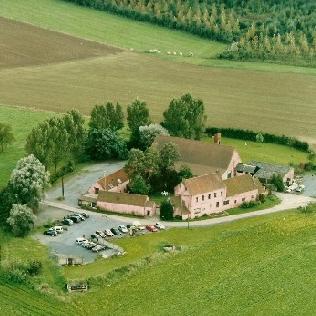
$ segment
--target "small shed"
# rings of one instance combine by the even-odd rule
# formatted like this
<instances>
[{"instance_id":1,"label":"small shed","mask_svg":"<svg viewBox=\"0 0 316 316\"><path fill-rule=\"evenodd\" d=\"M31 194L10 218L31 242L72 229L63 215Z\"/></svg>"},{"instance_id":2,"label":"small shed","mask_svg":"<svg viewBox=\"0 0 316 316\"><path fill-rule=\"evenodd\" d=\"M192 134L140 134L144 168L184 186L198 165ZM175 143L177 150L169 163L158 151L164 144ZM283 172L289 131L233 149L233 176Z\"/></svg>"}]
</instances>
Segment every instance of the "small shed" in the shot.
<instances>
[{"instance_id":1,"label":"small shed","mask_svg":"<svg viewBox=\"0 0 316 316\"><path fill-rule=\"evenodd\" d=\"M84 259L81 257L70 256L60 255L56 254L58 255L55 255L55 258L58 264L59 265L63 266L67 265L70 266L79 265L83 265L84 263Z\"/></svg>"}]
</instances>

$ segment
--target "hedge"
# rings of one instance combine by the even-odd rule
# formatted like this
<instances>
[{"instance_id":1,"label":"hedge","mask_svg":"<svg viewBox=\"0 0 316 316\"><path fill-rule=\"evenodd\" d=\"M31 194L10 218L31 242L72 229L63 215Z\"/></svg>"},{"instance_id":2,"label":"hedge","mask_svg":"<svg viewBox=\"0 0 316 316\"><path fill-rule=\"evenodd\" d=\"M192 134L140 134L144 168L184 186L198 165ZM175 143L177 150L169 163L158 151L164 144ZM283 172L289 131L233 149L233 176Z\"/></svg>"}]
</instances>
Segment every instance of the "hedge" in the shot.
<instances>
[{"instance_id":1,"label":"hedge","mask_svg":"<svg viewBox=\"0 0 316 316\"><path fill-rule=\"evenodd\" d=\"M256 136L259 132L248 130L229 128L209 127L204 130L210 137L216 133L221 133L225 137L244 140L252 141L256 142ZM267 133L260 132L264 138L264 143L272 143L279 144L295 148L296 149L307 153L310 152L309 144L307 142L303 142L293 137L289 137L284 135L278 135Z\"/></svg>"}]
</instances>

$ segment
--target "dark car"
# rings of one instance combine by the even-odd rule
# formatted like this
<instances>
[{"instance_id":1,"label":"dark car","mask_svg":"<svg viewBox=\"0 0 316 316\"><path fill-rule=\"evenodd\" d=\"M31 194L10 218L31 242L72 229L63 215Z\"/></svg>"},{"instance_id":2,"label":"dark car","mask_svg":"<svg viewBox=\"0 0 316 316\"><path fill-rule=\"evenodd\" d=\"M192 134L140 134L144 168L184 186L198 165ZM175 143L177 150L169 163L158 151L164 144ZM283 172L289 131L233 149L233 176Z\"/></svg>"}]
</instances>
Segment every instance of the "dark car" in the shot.
<instances>
[{"instance_id":1,"label":"dark car","mask_svg":"<svg viewBox=\"0 0 316 316\"><path fill-rule=\"evenodd\" d=\"M113 234L116 235L121 235L120 231L119 230L115 228L112 228L110 229Z\"/></svg>"},{"instance_id":2,"label":"dark car","mask_svg":"<svg viewBox=\"0 0 316 316\"><path fill-rule=\"evenodd\" d=\"M53 236L57 236L57 232L54 230L48 230L44 232L44 235Z\"/></svg>"},{"instance_id":3,"label":"dark car","mask_svg":"<svg viewBox=\"0 0 316 316\"><path fill-rule=\"evenodd\" d=\"M81 218L77 216L73 215L71 215L67 217L72 220L74 223L78 223L81 222Z\"/></svg>"},{"instance_id":4,"label":"dark car","mask_svg":"<svg viewBox=\"0 0 316 316\"><path fill-rule=\"evenodd\" d=\"M85 213L79 213L86 218L89 218L89 215Z\"/></svg>"},{"instance_id":5,"label":"dark car","mask_svg":"<svg viewBox=\"0 0 316 316\"><path fill-rule=\"evenodd\" d=\"M81 221L85 221L86 219L86 217L79 213L75 213L74 216L79 217Z\"/></svg>"}]
</instances>

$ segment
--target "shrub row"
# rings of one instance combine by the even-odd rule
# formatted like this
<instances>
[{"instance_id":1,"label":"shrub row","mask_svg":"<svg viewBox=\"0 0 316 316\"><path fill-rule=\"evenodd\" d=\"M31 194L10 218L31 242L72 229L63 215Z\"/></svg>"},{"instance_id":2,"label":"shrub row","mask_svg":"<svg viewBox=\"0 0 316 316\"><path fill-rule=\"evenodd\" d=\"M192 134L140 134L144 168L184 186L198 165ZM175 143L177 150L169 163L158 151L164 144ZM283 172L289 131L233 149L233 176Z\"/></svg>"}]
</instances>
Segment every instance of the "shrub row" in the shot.
<instances>
[{"instance_id":1,"label":"shrub row","mask_svg":"<svg viewBox=\"0 0 316 316\"><path fill-rule=\"evenodd\" d=\"M259 132L248 130L229 128L209 127L204 131L210 136L211 136L218 132L222 134L222 136L237 139L252 141L256 142L256 136ZM272 143L284 145L291 147L304 152L310 152L309 145L307 142L303 142L293 137L289 137L284 135L278 135L267 133L260 133L263 135L265 143Z\"/></svg>"}]
</instances>

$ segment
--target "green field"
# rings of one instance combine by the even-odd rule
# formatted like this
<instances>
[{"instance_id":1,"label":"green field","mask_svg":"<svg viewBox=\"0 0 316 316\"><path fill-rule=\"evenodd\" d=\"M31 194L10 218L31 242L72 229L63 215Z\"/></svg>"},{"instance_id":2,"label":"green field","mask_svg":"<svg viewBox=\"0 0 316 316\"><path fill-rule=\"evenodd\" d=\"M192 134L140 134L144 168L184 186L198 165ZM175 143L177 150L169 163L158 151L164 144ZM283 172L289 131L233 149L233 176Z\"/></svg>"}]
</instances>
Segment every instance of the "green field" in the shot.
<instances>
[{"instance_id":1,"label":"green field","mask_svg":"<svg viewBox=\"0 0 316 316\"><path fill-rule=\"evenodd\" d=\"M1 10L0 15L22 21L30 22L35 25L127 49L120 53L78 60L16 68L9 67L0 71L0 104L34 107L52 111L63 111L75 107L87 115L94 104L109 100L121 102L125 106L137 97L148 101L154 121L160 121L163 111L168 105L171 99L188 92L204 100L208 117L208 124L217 126L246 128L296 136L313 143L316 138L316 128L313 123L316 118L316 89L316 76L305 75L314 69L281 66L269 64L214 62L230 68L202 67L193 64L213 65L213 57L223 45L184 33L130 20L56 0L39 0L31 0L26 4L21 0L6 1L0 0ZM167 50L173 51L194 52L193 58L166 55ZM161 59L149 54L139 53L152 48L161 49ZM28 43L28 36L24 36L26 43L18 43L27 47ZM20 29L27 28L22 23ZM255 69L268 71L253 71ZM131 47L136 51L130 52Z\"/></svg>"},{"instance_id":2,"label":"green field","mask_svg":"<svg viewBox=\"0 0 316 316\"><path fill-rule=\"evenodd\" d=\"M24 147L27 135L35 125L54 114L53 112L39 111L32 109L4 106L0 106L0 122L6 122L12 125L16 141L5 150L5 152L0 154L0 188L4 186L8 180L11 172L16 164L17 160L24 156ZM265 143L261 144L246 141L247 145L246 147L244 141L233 139L223 138L223 143L230 145L237 149L240 154L243 161L258 160L258 161L285 164L292 163L296 165L307 161L307 154L286 146ZM205 136L204 141L208 142L212 140Z\"/></svg>"},{"instance_id":3,"label":"green field","mask_svg":"<svg viewBox=\"0 0 316 316\"><path fill-rule=\"evenodd\" d=\"M312 315L315 308L316 271L314 265L316 259L315 244L316 213L307 215L295 211L238 221L233 223L204 228L178 229L171 229L165 232L133 238L126 238L116 241L128 252L125 256L107 260L99 260L93 264L80 267L66 268L64 272L66 278L77 279L100 276L105 278L91 280L91 290L88 294L68 296L59 293L60 303L55 300L58 291L54 289L51 295L46 296L24 287L25 295L18 295L20 289L1 284L0 291L11 290L0 298L2 308L13 308L11 296L15 298L14 307L17 315L24 309L28 312L36 314L38 303L42 300L46 307L55 303L59 306L52 309L50 315L59 314L59 308L70 308L66 313L79 315L94 314L117 314L138 315L146 311L146 315L190 315L194 314L239 315L296 315ZM46 258L45 249L30 238L14 241L9 241L1 235L0 242L8 259L7 249L16 246L20 249L20 255L29 258L36 252L36 257ZM173 255L164 255L160 247L167 243L184 246L183 251ZM45 271L43 277L51 287L52 282L60 283L62 279L57 271L55 277L51 277L52 272Z\"/></svg>"},{"instance_id":4,"label":"green field","mask_svg":"<svg viewBox=\"0 0 316 316\"><path fill-rule=\"evenodd\" d=\"M303 152L297 150L291 147L277 144L267 143L258 143L254 142L228 138L222 137L222 143L234 147L239 153L241 157L244 162L255 161L260 161L270 163L281 164L285 165L292 164L298 165L298 164L307 162L307 154ZM211 142L213 140L208 137L202 139L207 142Z\"/></svg>"},{"instance_id":5,"label":"green field","mask_svg":"<svg viewBox=\"0 0 316 316\"><path fill-rule=\"evenodd\" d=\"M24 156L25 152L24 150L25 142L27 135L31 130L34 126L46 118L52 115L52 113L40 111L36 111L31 109L27 109L3 106L0 105L0 121L7 123L12 125L14 136L16 140L12 145L8 146L4 153L0 153L0 188L4 186L8 180L11 172L15 166L18 159Z\"/></svg>"}]
</instances>

